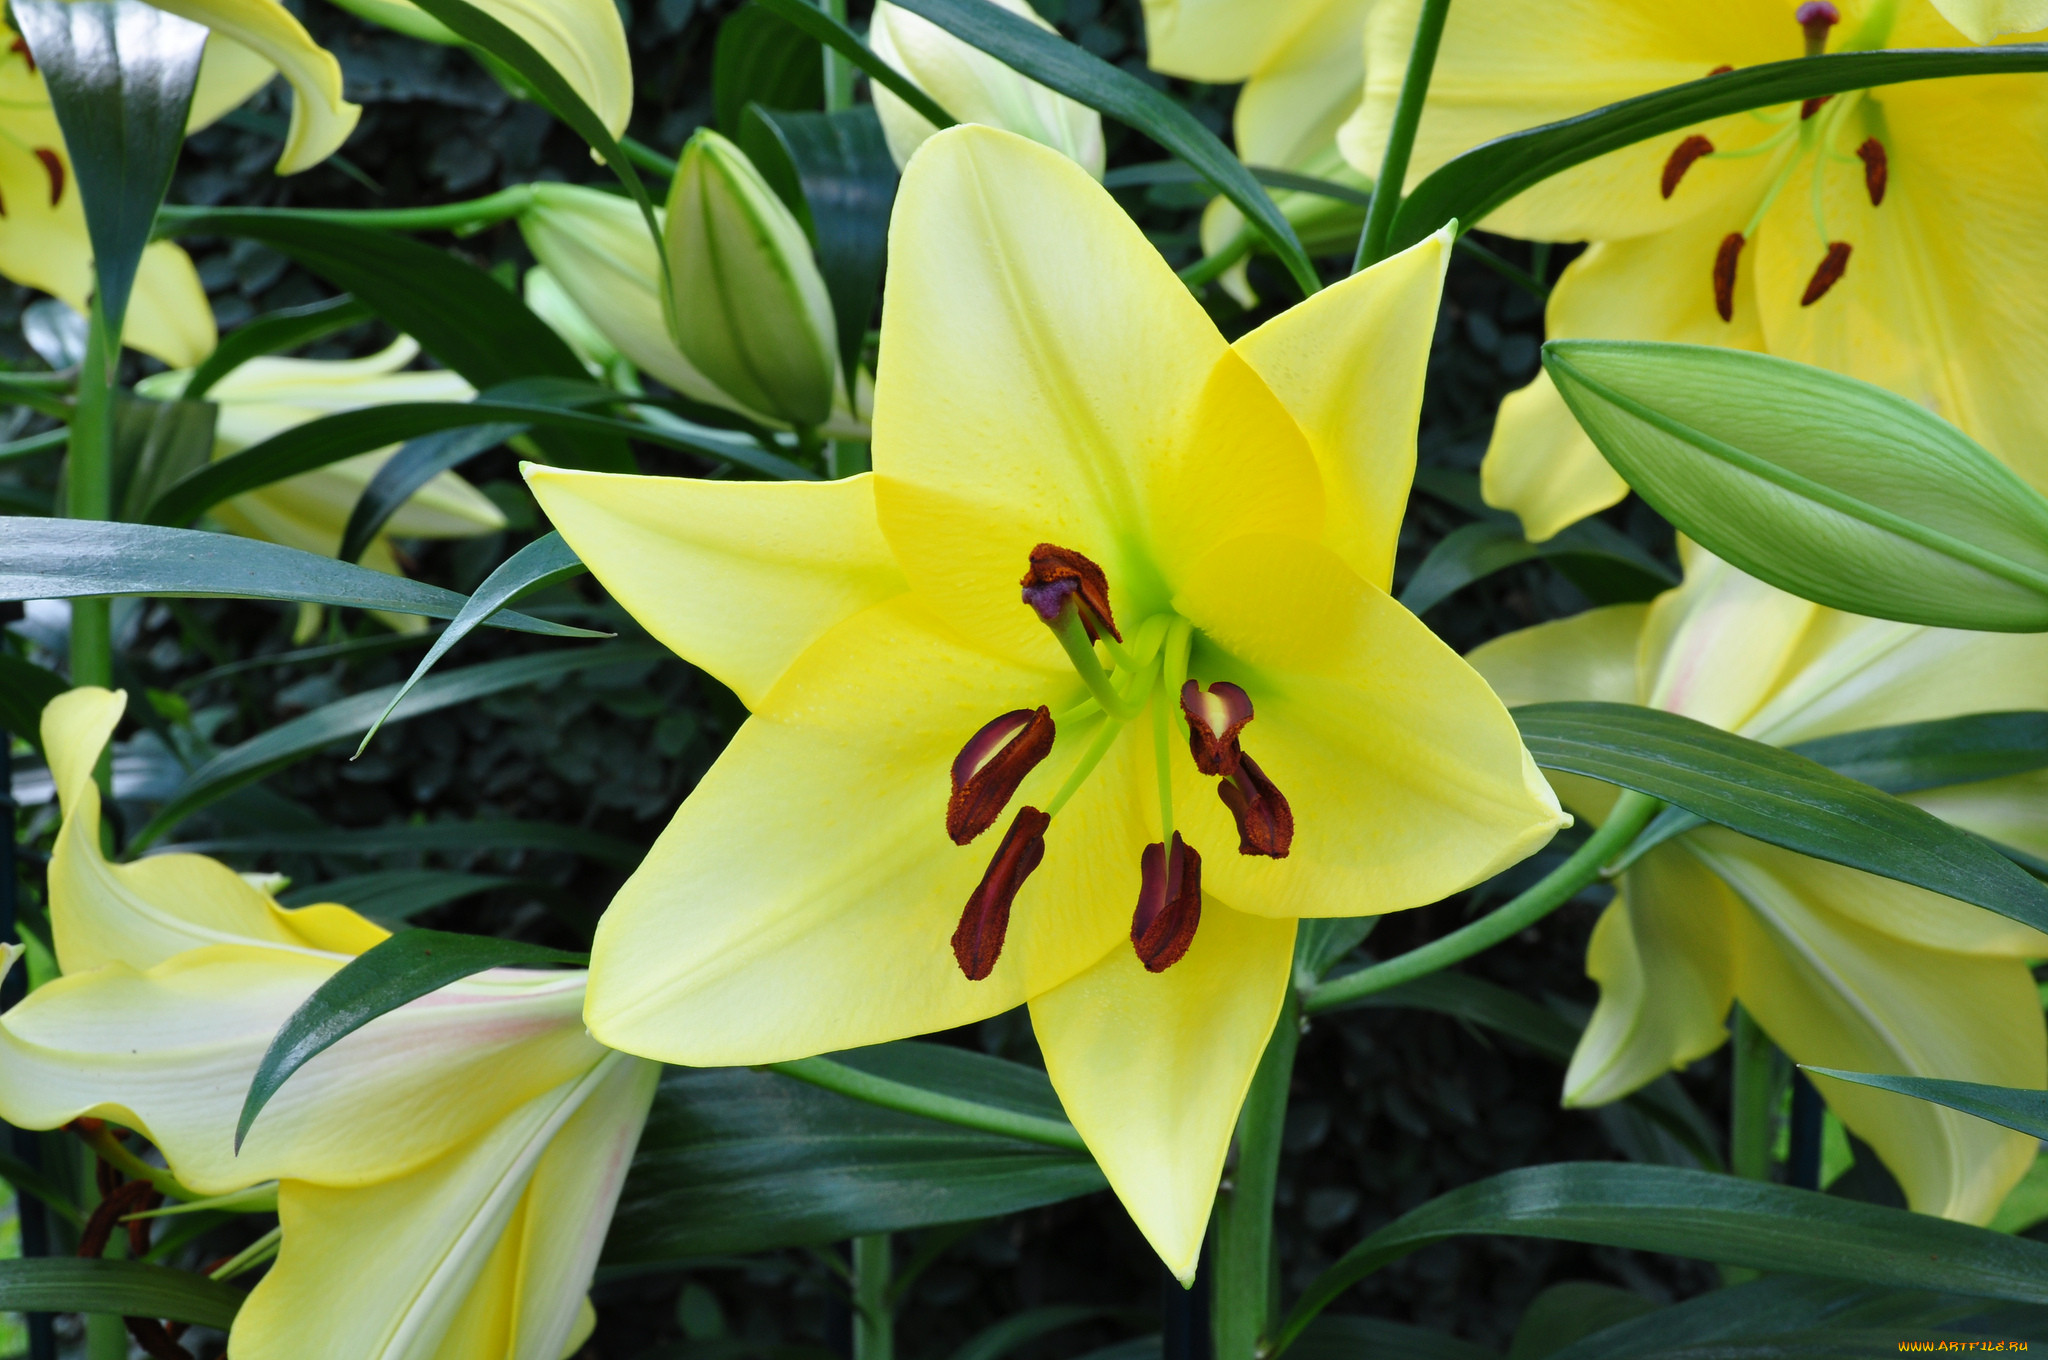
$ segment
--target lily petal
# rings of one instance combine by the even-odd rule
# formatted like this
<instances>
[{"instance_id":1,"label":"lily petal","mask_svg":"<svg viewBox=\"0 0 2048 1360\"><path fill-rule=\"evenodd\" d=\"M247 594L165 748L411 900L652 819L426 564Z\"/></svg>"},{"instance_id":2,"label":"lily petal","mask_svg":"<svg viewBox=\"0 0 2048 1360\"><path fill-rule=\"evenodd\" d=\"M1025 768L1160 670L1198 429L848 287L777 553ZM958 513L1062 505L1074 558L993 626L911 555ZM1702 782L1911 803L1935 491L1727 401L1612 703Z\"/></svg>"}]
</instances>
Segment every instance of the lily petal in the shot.
<instances>
[{"instance_id":1,"label":"lily petal","mask_svg":"<svg viewBox=\"0 0 2048 1360\"><path fill-rule=\"evenodd\" d=\"M313 167L338 150L360 119L361 108L343 98L343 72L334 57L316 44L300 23L278 0L156 0L158 7L204 25L256 53L276 67L292 85L294 94L291 122L276 171L287 175Z\"/></svg>"},{"instance_id":2,"label":"lily petal","mask_svg":"<svg viewBox=\"0 0 2048 1360\"><path fill-rule=\"evenodd\" d=\"M1562 701L1637 702L1637 653L1650 608L1643 604L1623 604L1588 610L1568 618L1542 623L1489 641L1466 655L1466 661L1484 678L1507 707Z\"/></svg>"},{"instance_id":3,"label":"lily petal","mask_svg":"<svg viewBox=\"0 0 2048 1360\"><path fill-rule=\"evenodd\" d=\"M2048 770L1904 795L1909 801L1942 819L2005 846L2048 860Z\"/></svg>"},{"instance_id":4,"label":"lily petal","mask_svg":"<svg viewBox=\"0 0 2048 1360\"><path fill-rule=\"evenodd\" d=\"M798 656L838 623L907 589L878 527L872 475L819 483L723 482L568 471L527 464L526 481L552 522L615 599L671 650L713 675L755 710Z\"/></svg>"},{"instance_id":5,"label":"lily petal","mask_svg":"<svg viewBox=\"0 0 2048 1360\"><path fill-rule=\"evenodd\" d=\"M1755 713L1796 658L1811 626L1822 614L1821 607L1769 586L1695 547L1687 556L1685 584L1659 596L1652 605L1639 647L1640 702L1730 730L1737 730Z\"/></svg>"},{"instance_id":6,"label":"lily petal","mask_svg":"<svg viewBox=\"0 0 2048 1360\"><path fill-rule=\"evenodd\" d=\"M1324 542L1361 577L1384 591L1390 589L1399 528L1412 478L1424 379L1451 242L1448 228L1289 309L1236 342L1235 349L1267 383L1307 436L1326 491Z\"/></svg>"},{"instance_id":7,"label":"lily petal","mask_svg":"<svg viewBox=\"0 0 2048 1360\"><path fill-rule=\"evenodd\" d=\"M1275 916L1357 916L1420 906L1476 883L1533 852L1569 821L1527 754L1514 723L1478 674L1409 613L1317 544L1271 536L1237 539L1212 553L1173 604L1204 636L1190 664L1197 678L1228 678L1249 691L1258 715L1244 737L1246 748L1293 805L1296 827L1292 851L1285 860L1217 853L1205 858L1205 880L1218 896L1247 912ZM1178 795L1190 842L1199 848L1234 844L1233 822L1212 790Z\"/></svg>"},{"instance_id":8,"label":"lily petal","mask_svg":"<svg viewBox=\"0 0 2048 1360\"><path fill-rule=\"evenodd\" d=\"M158 241L144 248L123 327L122 342L175 368L189 368L204 360L217 344L218 335L212 309L191 258L173 243Z\"/></svg>"},{"instance_id":9,"label":"lily petal","mask_svg":"<svg viewBox=\"0 0 2048 1360\"><path fill-rule=\"evenodd\" d=\"M1933 0L1934 8L1973 42L1988 43L1998 38L2029 33L2048 27L2048 0Z\"/></svg>"},{"instance_id":10,"label":"lily petal","mask_svg":"<svg viewBox=\"0 0 2048 1360\"><path fill-rule=\"evenodd\" d=\"M1310 165L1325 160L1335 150L1336 134L1361 99L1364 70L1363 42L1366 20L1377 0L1325 0L1321 3L1282 5L1237 0L1238 11L1269 12L1283 22L1294 21L1299 26L1259 56L1238 99L1233 119L1236 151L1246 163L1329 175L1326 164L1311 172Z\"/></svg>"},{"instance_id":11,"label":"lily petal","mask_svg":"<svg viewBox=\"0 0 2048 1360\"><path fill-rule=\"evenodd\" d=\"M560 1360L576 1325L602 1239L659 1074L657 1065L613 1053L582 1075L529 1100L469 1147L413 1173L363 1188L338 1188L287 1180L279 1188L282 1253L237 1316L231 1339L236 1356L258 1360Z\"/></svg>"},{"instance_id":12,"label":"lily petal","mask_svg":"<svg viewBox=\"0 0 2048 1360\"><path fill-rule=\"evenodd\" d=\"M1138 847L1154 834L1135 816L1152 761L1150 741L1127 733L1047 834L1045 859L1018 898L1003 951L991 977L975 983L963 977L949 940L996 847L991 837L957 848L945 830L950 765L964 742L996 715L1027 706L1072 707L1085 692L1069 670L1031 670L964 645L910 595L875 606L835 627L794 662L689 798L598 924L587 1019L593 1034L617 1049L701 1067L778 1061L944 1029L994 1015L1070 978L1125 942L1129 917L1099 907L1136 899ZM1011 804L1043 806L1095 729L1083 721L1060 733L1053 754L1026 778Z\"/></svg>"},{"instance_id":13,"label":"lily petal","mask_svg":"<svg viewBox=\"0 0 2048 1360\"><path fill-rule=\"evenodd\" d=\"M1143 0L1148 67L1160 73L1213 84L1242 83L1330 8L1323 0L1299 0L1291 4L1272 4L1257 0Z\"/></svg>"},{"instance_id":14,"label":"lily petal","mask_svg":"<svg viewBox=\"0 0 2048 1360\"><path fill-rule=\"evenodd\" d=\"M1241 914L1205 894L1201 923L1185 956L1161 973L1149 974L1127 943L1088 971L1031 1001L1031 1019L1048 1071L1068 1115L1143 1234L1183 1285L1192 1280L1225 1157L1243 1100L1278 1015L1291 974L1296 922Z\"/></svg>"},{"instance_id":15,"label":"lily petal","mask_svg":"<svg viewBox=\"0 0 2048 1360\"><path fill-rule=\"evenodd\" d=\"M1570 1107L1605 1104L1717 1048L1726 1037L1723 1021L1735 993L1735 961L1730 936L1742 907L1728 887L1683 848L1660 848L1637 861L1626 873L1616 898L1599 920L1588 947L1587 971L1600 986L1600 1001L1573 1056L1564 1083L1564 1103Z\"/></svg>"},{"instance_id":16,"label":"lily petal","mask_svg":"<svg viewBox=\"0 0 2048 1360\"><path fill-rule=\"evenodd\" d=\"M207 41L187 123L188 134L205 128L255 95L277 75L276 69L258 54L228 37L215 33Z\"/></svg>"},{"instance_id":17,"label":"lily petal","mask_svg":"<svg viewBox=\"0 0 2048 1360\"><path fill-rule=\"evenodd\" d=\"M54 942L61 966L68 974L117 962L144 969L189 949L218 944L259 944L325 958L362 952L389 934L343 907L328 905L289 911L219 862L199 855L162 855L127 864L108 863L99 849L100 793L92 771L126 706L126 693L83 687L60 695L44 709L43 736L64 817L49 867Z\"/></svg>"}]
</instances>

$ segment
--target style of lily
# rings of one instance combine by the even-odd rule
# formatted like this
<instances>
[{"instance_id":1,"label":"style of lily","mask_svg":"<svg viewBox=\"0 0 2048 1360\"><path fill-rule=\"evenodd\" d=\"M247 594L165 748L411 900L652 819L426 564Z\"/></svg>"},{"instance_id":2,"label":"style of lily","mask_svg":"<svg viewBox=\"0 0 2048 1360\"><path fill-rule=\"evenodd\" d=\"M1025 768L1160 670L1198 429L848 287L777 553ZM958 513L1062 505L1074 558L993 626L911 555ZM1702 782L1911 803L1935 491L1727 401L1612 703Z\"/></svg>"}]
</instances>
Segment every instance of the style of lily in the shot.
<instances>
[{"instance_id":1,"label":"style of lily","mask_svg":"<svg viewBox=\"0 0 2048 1360\"><path fill-rule=\"evenodd\" d=\"M213 458L227 458L279 433L325 415L394 402L470 400L475 392L467 381L449 370L407 371L419 352L418 343L403 335L380 353L353 360L319 360L263 356L239 365L211 387L206 398L217 405ZM396 445L358 455L241 495L214 507L208 514L229 531L329 556L338 552L348 518L366 486L397 449ZM455 538L495 532L507 523L501 509L456 473L444 471L402 504L363 555L361 564L396 575L401 571L390 538ZM176 399L191 379L189 370L151 375L137 383L138 394L159 399Z\"/></svg>"},{"instance_id":2,"label":"style of lily","mask_svg":"<svg viewBox=\"0 0 2048 1360\"><path fill-rule=\"evenodd\" d=\"M1098 179L1103 175L1106 154L1100 113L1028 78L920 16L884 0L878 0L867 37L875 54L910 80L958 121L995 126L1030 138L1068 155ZM901 169L920 145L938 130L932 123L877 81L870 89L892 158ZM1025 0L992 0L1002 8L1050 32L1055 31Z\"/></svg>"},{"instance_id":3,"label":"style of lily","mask_svg":"<svg viewBox=\"0 0 2048 1360\"><path fill-rule=\"evenodd\" d=\"M1705 826L1654 847L1628 866L1590 941L1587 965L1601 998L1564 1079L1566 1105L1603 1105L1719 1047L1731 1002L1739 1001L1794 1062L1859 1071L1927 1076L2037 1089L2048 1083L2048 1035L2027 960L2048 955L2048 937L1975 906ZM1688 544L1685 582L1650 604L1607 607L1512 634L1478 648L1468 658L1509 705L1569 700L1648 704L1779 746L1870 727L2048 705L2048 642L2038 636L1944 631L1838 613L1777 591ZM2036 1141L1942 1106L1816 1077L1831 1108L1888 1165L1915 1210L1983 1224L2035 1159ZM1912 794L1911 800L1967 830L2041 847L2048 780L2032 774ZM1553 777L1571 810L1599 824L1616 804L1616 789L1583 778Z\"/></svg>"},{"instance_id":4,"label":"style of lily","mask_svg":"<svg viewBox=\"0 0 2048 1360\"><path fill-rule=\"evenodd\" d=\"M2014 74L1897 84L1722 118L1614 152L1543 183L1495 211L1482 225L1517 237L1594 243L1559 278L1546 317L1550 336L1680 341L1757 349L1869 380L1923 404L1978 439L2036 485L2048 487L2048 464L2038 433L2048 421L2048 387L2036 380L2037 356L2048 342L2048 272L2033 265L2048 234L2048 200L2035 191L2048 150L2048 107L2035 77ZM1720 71L1832 51L1965 45L1967 38L1928 0L1733 0L1699 8L1621 0L1461 0L1451 11L1417 140L1411 180L1484 140ZM1537 540L1622 498L1627 488L1582 434L1545 376L1504 403L1482 473L1487 501L1517 513ZM1368 24L1366 97L1341 140L1354 166L1377 166L1416 22L1417 0L1385 0ZM1983 35L2042 7L1950 0L1943 8Z\"/></svg>"},{"instance_id":5,"label":"style of lily","mask_svg":"<svg viewBox=\"0 0 2048 1360\"><path fill-rule=\"evenodd\" d=\"M612 476L529 466L527 480L554 524L617 600L668 646L732 688L753 714L602 917L586 1016L594 1036L625 1051L696 1066L772 1062L942 1030L1028 1004L1053 1085L1111 1183L1170 1269L1190 1279L1238 1110L1288 988L1297 918L1389 912L1438 900L1533 852L1565 821L1501 705L1471 670L1386 594L1414 455L1419 398L1449 243L1437 236L1228 343L1142 234L1084 169L1054 151L1001 130L963 125L933 136L910 162L893 212L871 474L811 485Z\"/></svg>"},{"instance_id":6,"label":"style of lily","mask_svg":"<svg viewBox=\"0 0 2048 1360\"><path fill-rule=\"evenodd\" d=\"M274 1032L319 985L387 932L337 904L287 910L225 866L203 856L170 854L121 865L102 858L94 764L125 709L123 693L79 688L50 702L42 729L64 815L49 873L55 953L62 972L0 1017L0 1114L17 1126L47 1130L89 1116L141 1131L162 1151L180 1185L204 1196L276 1182L280 1235L277 1259L237 1314L229 1350L242 1360L562 1360L593 1321L584 1294L655 1085L657 1066L606 1050L585 1035L580 1017L584 975L499 969L450 986L374 1021L306 1064L263 1110L237 1155L233 1137L244 1093Z\"/></svg>"},{"instance_id":7,"label":"style of lily","mask_svg":"<svg viewBox=\"0 0 2048 1360\"><path fill-rule=\"evenodd\" d=\"M1339 153L1335 134L1360 100L1364 81L1363 30L1375 0L1144 0L1148 66L1163 74L1215 84L1242 83L1233 115L1235 151L1246 165L1293 172L1363 190L1371 188L1371 174L1354 171ZM1311 252L1354 242L1364 220L1362 208L1322 195L1279 189L1272 196ZM1241 211L1220 196L1209 204L1200 223L1204 256L1243 255L1254 243ZM1248 308L1257 302L1241 257L1218 280Z\"/></svg>"}]
</instances>

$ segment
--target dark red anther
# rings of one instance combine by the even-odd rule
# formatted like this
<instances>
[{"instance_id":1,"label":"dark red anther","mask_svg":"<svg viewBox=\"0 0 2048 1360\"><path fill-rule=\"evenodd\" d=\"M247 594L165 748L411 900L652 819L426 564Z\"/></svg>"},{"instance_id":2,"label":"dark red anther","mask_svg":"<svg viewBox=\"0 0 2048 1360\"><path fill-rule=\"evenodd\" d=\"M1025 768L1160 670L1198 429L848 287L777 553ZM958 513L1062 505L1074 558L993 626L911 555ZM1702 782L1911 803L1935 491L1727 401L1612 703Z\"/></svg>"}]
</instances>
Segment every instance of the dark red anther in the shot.
<instances>
[{"instance_id":1,"label":"dark red anther","mask_svg":"<svg viewBox=\"0 0 2048 1360\"><path fill-rule=\"evenodd\" d=\"M103 1255L116 1226L128 1215L149 1209L158 1197L155 1187L148 1180L135 1180L118 1184L107 1190L80 1233L77 1256L91 1258ZM142 1240L146 1250L148 1220L138 1220L143 1226ZM129 1225L132 1243L134 1236L133 1225Z\"/></svg>"},{"instance_id":2,"label":"dark red anther","mask_svg":"<svg viewBox=\"0 0 2048 1360\"><path fill-rule=\"evenodd\" d=\"M1687 137L1673 150L1664 167L1661 180L1661 192L1665 199L1671 198L1683 177L1692 165L1700 159L1713 153L1716 148L1706 136L1694 134Z\"/></svg>"},{"instance_id":3,"label":"dark red anther","mask_svg":"<svg viewBox=\"0 0 2048 1360\"><path fill-rule=\"evenodd\" d=\"M1106 575L1100 567L1080 553L1050 544L1040 543L1030 553L1030 567L1021 583L1023 598L1049 626L1055 624L1069 600L1075 601L1091 642L1105 634L1119 642L1123 640L1115 626L1109 602Z\"/></svg>"},{"instance_id":4,"label":"dark red anther","mask_svg":"<svg viewBox=\"0 0 2048 1360\"><path fill-rule=\"evenodd\" d=\"M1191 752L1197 768L1205 775L1229 775L1236 771L1240 757L1236 739L1254 715L1251 700L1242 688L1229 682L1217 682L1205 693L1196 681L1189 679L1182 687L1180 701L1189 726Z\"/></svg>"},{"instance_id":5,"label":"dark red anther","mask_svg":"<svg viewBox=\"0 0 2048 1360\"><path fill-rule=\"evenodd\" d=\"M1294 823L1290 807L1284 796L1249 755L1240 753L1238 770L1218 785L1219 797L1235 817L1240 837L1239 854L1261 855L1278 859L1288 856L1294 832Z\"/></svg>"},{"instance_id":6,"label":"dark red anther","mask_svg":"<svg viewBox=\"0 0 2048 1360\"><path fill-rule=\"evenodd\" d=\"M1834 96L1828 95L1808 98L1802 101L1801 108L1801 117L1802 121L1810 119Z\"/></svg>"},{"instance_id":7,"label":"dark red anther","mask_svg":"<svg viewBox=\"0 0 2048 1360\"><path fill-rule=\"evenodd\" d=\"M965 909L950 942L958 964L967 979L979 982L990 975L1002 951L1013 901L1025 881L1044 859L1043 837L1051 818L1040 810L1027 806L1019 810Z\"/></svg>"},{"instance_id":8,"label":"dark red anther","mask_svg":"<svg viewBox=\"0 0 2048 1360\"><path fill-rule=\"evenodd\" d=\"M1871 137L1859 146L1856 154L1864 162L1866 187L1872 207L1881 205L1888 185L1888 157L1883 145L1876 137Z\"/></svg>"},{"instance_id":9,"label":"dark red anther","mask_svg":"<svg viewBox=\"0 0 2048 1360\"><path fill-rule=\"evenodd\" d=\"M55 151L47 148L36 148L33 153L43 166L50 183L50 207L57 206L62 196L66 182L66 174L65 165L60 155Z\"/></svg>"},{"instance_id":10,"label":"dark red anther","mask_svg":"<svg viewBox=\"0 0 2048 1360\"><path fill-rule=\"evenodd\" d=\"M1852 250L1851 244L1846 242L1831 242L1822 261L1817 267L1801 298L1801 307L1811 306L1822 298L1841 278L1845 272Z\"/></svg>"},{"instance_id":11,"label":"dark red anther","mask_svg":"<svg viewBox=\"0 0 2048 1360\"><path fill-rule=\"evenodd\" d=\"M25 39L20 36L16 36L10 45L10 50L22 57L30 74L35 74L37 69L33 55Z\"/></svg>"},{"instance_id":12,"label":"dark red anther","mask_svg":"<svg viewBox=\"0 0 2048 1360\"><path fill-rule=\"evenodd\" d=\"M1201 904L1200 855L1175 832L1170 856L1161 842L1148 845L1141 855L1141 888L1130 934L1138 957L1149 972L1160 973L1181 959L1191 944L1199 924Z\"/></svg>"},{"instance_id":13,"label":"dark red anther","mask_svg":"<svg viewBox=\"0 0 2048 1360\"><path fill-rule=\"evenodd\" d=\"M1715 67L1708 74L1709 78L1716 76L1732 73L1735 69L1732 65L1723 64Z\"/></svg>"},{"instance_id":14,"label":"dark red anther","mask_svg":"<svg viewBox=\"0 0 2048 1360\"><path fill-rule=\"evenodd\" d=\"M1824 53L1830 30L1840 21L1840 13L1836 6L1826 0L1809 0L1799 6L1794 15L1795 21L1803 28L1805 40L1805 54L1810 57Z\"/></svg>"},{"instance_id":15,"label":"dark red anther","mask_svg":"<svg viewBox=\"0 0 2048 1360\"><path fill-rule=\"evenodd\" d=\"M1716 309L1723 322L1732 322L1739 257L1746 240L1741 233L1729 233L1723 240L1718 249L1712 272L1712 282Z\"/></svg>"},{"instance_id":16,"label":"dark red anther","mask_svg":"<svg viewBox=\"0 0 2048 1360\"><path fill-rule=\"evenodd\" d=\"M995 822L1026 775L1051 752L1056 730L1047 706L1008 712L986 724L964 746L951 766L952 791L946 813L948 835L957 844L965 846Z\"/></svg>"}]
</instances>

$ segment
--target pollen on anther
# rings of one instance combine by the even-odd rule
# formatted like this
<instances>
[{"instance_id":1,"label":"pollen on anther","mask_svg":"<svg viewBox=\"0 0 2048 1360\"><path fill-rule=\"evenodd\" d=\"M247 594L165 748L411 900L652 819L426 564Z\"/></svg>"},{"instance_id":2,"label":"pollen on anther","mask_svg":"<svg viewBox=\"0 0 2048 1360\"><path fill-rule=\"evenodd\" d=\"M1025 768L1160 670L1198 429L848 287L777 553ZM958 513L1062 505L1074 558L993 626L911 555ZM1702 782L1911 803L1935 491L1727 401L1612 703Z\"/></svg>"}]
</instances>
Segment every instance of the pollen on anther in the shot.
<instances>
[{"instance_id":1,"label":"pollen on anther","mask_svg":"<svg viewBox=\"0 0 2048 1360\"><path fill-rule=\"evenodd\" d=\"M1852 250L1850 242L1830 242L1826 254L1816 269L1801 298L1801 307L1813 306L1844 276Z\"/></svg>"},{"instance_id":2,"label":"pollen on anther","mask_svg":"<svg viewBox=\"0 0 2048 1360\"><path fill-rule=\"evenodd\" d=\"M1724 322L1732 322L1739 257L1746 239L1739 231L1725 236L1718 249L1712 272L1712 280L1716 311Z\"/></svg>"},{"instance_id":3,"label":"pollen on anther","mask_svg":"<svg viewBox=\"0 0 2048 1360\"><path fill-rule=\"evenodd\" d=\"M1866 187L1872 207L1881 205L1888 185L1888 159L1886 151L1880 140L1871 136L1860 145L1856 154L1864 162Z\"/></svg>"},{"instance_id":4,"label":"pollen on anther","mask_svg":"<svg viewBox=\"0 0 2048 1360\"><path fill-rule=\"evenodd\" d=\"M957 844L966 845L995 823L1024 778L1050 753L1057 733L1048 708L1009 711L984 725L963 747L951 766L951 791L946 814L948 835Z\"/></svg>"},{"instance_id":5,"label":"pollen on anther","mask_svg":"<svg viewBox=\"0 0 2048 1360\"><path fill-rule=\"evenodd\" d=\"M1673 151L1664 166L1661 179L1661 192L1665 199L1671 198L1683 177L1694 163L1716 151L1713 143L1703 135L1694 134L1683 139Z\"/></svg>"}]
</instances>

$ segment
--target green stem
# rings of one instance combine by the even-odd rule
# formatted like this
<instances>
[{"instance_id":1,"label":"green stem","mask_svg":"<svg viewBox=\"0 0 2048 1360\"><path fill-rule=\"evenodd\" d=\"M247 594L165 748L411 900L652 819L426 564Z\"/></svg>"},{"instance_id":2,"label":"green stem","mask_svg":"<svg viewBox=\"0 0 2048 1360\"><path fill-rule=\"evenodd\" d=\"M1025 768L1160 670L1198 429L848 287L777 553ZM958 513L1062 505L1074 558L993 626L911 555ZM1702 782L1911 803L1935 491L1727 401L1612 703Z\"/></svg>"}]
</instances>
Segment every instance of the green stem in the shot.
<instances>
[{"instance_id":1,"label":"green stem","mask_svg":"<svg viewBox=\"0 0 2048 1360\"><path fill-rule=\"evenodd\" d=\"M637 167L664 178L673 179L678 170L678 162L633 137L621 137L618 141L628 160Z\"/></svg>"},{"instance_id":2,"label":"green stem","mask_svg":"<svg viewBox=\"0 0 2048 1360\"><path fill-rule=\"evenodd\" d=\"M96 297L90 309L87 349L80 373L66 468L66 516L75 519L106 520L112 518L112 421L115 369L119 356L118 321L110 321ZM70 652L71 681L75 685L109 686L112 680L112 657L110 603L105 597L73 601Z\"/></svg>"},{"instance_id":3,"label":"green stem","mask_svg":"<svg viewBox=\"0 0 2048 1360\"><path fill-rule=\"evenodd\" d=\"M1604 825L1558 868L1495 912L1429 944L1386 961L1335 978L1316 986L1306 999L1304 1010L1311 1015L1350 1004L1363 998L1448 967L1509 938L1551 913L1600 875L1603 867L1642 830L1662 807L1660 801L1624 789Z\"/></svg>"},{"instance_id":4,"label":"green stem","mask_svg":"<svg viewBox=\"0 0 2048 1360\"><path fill-rule=\"evenodd\" d=\"M1354 273L1382 260L1393 222L1401 202L1414 140L1428 91L1448 11L1449 0L1424 0L1404 79L1353 266Z\"/></svg>"},{"instance_id":5,"label":"green stem","mask_svg":"<svg viewBox=\"0 0 2048 1360\"><path fill-rule=\"evenodd\" d=\"M852 1244L854 1323L853 1360L892 1360L894 1312L889 1295L892 1269L890 1236L886 1233L855 1237Z\"/></svg>"},{"instance_id":6,"label":"green stem","mask_svg":"<svg viewBox=\"0 0 2048 1360\"><path fill-rule=\"evenodd\" d=\"M872 1104L969 1128L1084 1154L1088 1149L1077 1131L1066 1121L1028 1115L951 1096L874 1075L828 1058L815 1057L767 1065L771 1069L805 1082Z\"/></svg>"},{"instance_id":7,"label":"green stem","mask_svg":"<svg viewBox=\"0 0 2048 1360\"><path fill-rule=\"evenodd\" d=\"M1249 227L1245 227L1218 251L1179 271L1178 276L1190 289L1198 290L1224 273L1248 254L1257 238Z\"/></svg>"},{"instance_id":8,"label":"green stem","mask_svg":"<svg viewBox=\"0 0 2048 1360\"><path fill-rule=\"evenodd\" d=\"M1273 1204L1293 1067L1302 1026L1299 993L1290 988L1244 1103L1238 1127L1236 1163L1216 1204L1212 1309L1215 1360L1254 1360L1262 1351L1275 1318L1272 1251Z\"/></svg>"},{"instance_id":9,"label":"green stem","mask_svg":"<svg viewBox=\"0 0 2048 1360\"><path fill-rule=\"evenodd\" d=\"M1733 1079L1729 1163L1732 1174L1746 1179L1768 1181L1771 1177L1772 1120L1776 1099L1776 1066L1773 1042L1739 1002L1733 1013Z\"/></svg>"},{"instance_id":10,"label":"green stem","mask_svg":"<svg viewBox=\"0 0 2048 1360\"><path fill-rule=\"evenodd\" d=\"M1104 670L1075 605L1070 600L1051 628L1081 679L1106 714L1121 721L1128 721L1138 715L1141 705L1136 696L1128 700L1116 693L1110 675Z\"/></svg>"},{"instance_id":11,"label":"green stem","mask_svg":"<svg viewBox=\"0 0 2048 1360\"><path fill-rule=\"evenodd\" d=\"M464 234L521 215L532 203L532 187L521 183L484 197L457 203L398 209L320 209L238 210L244 214L272 212L283 218L329 222L379 229L403 231L448 230ZM172 236L209 216L215 210L179 205L166 205L159 211L157 235Z\"/></svg>"},{"instance_id":12,"label":"green stem","mask_svg":"<svg viewBox=\"0 0 2048 1360\"><path fill-rule=\"evenodd\" d=\"M848 58L828 45L821 44L824 64L823 72L824 104L827 112L852 109L854 70ZM829 16L843 26L848 22L848 9L846 0L819 0L820 6Z\"/></svg>"}]
</instances>

